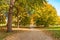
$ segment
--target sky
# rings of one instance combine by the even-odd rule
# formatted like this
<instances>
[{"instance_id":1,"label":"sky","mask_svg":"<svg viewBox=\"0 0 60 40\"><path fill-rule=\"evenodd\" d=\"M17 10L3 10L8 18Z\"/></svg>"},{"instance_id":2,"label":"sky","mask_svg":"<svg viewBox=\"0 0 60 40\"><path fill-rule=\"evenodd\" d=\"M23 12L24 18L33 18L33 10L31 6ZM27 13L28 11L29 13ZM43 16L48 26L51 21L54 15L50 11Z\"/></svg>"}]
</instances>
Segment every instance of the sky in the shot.
<instances>
[{"instance_id":1,"label":"sky","mask_svg":"<svg viewBox=\"0 0 60 40\"><path fill-rule=\"evenodd\" d=\"M52 6L56 8L57 14L59 17L60 15L60 0L48 0L48 3L52 5Z\"/></svg>"}]
</instances>

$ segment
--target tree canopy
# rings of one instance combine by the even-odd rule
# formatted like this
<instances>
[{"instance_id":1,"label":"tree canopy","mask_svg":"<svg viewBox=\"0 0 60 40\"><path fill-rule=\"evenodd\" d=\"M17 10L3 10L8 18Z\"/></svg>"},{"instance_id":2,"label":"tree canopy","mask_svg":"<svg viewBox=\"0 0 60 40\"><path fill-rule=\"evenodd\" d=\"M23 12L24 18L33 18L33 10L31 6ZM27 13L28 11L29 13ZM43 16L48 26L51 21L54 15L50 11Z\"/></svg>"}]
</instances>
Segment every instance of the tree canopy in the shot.
<instances>
[{"instance_id":1,"label":"tree canopy","mask_svg":"<svg viewBox=\"0 0 60 40\"><path fill-rule=\"evenodd\" d=\"M29 25L31 21L31 20L34 22L35 25L39 26L39 25L44 25L44 26L53 25L56 23L56 20L57 20L57 12L56 12L56 9L53 6L49 4L48 3L47 0L0 0L0 16L2 17L0 18L0 20L5 20L6 19L7 20L8 19L7 24L8 24L8 27L7 28L8 29L8 27L10 28L13 28L11 27L12 25L11 24L14 24L17 25L19 27L19 25ZM1 16L1 14L3 15ZM3 18L3 19L2 19ZM32 20L33 19L33 20ZM4 22L4 21L3 22Z\"/></svg>"}]
</instances>

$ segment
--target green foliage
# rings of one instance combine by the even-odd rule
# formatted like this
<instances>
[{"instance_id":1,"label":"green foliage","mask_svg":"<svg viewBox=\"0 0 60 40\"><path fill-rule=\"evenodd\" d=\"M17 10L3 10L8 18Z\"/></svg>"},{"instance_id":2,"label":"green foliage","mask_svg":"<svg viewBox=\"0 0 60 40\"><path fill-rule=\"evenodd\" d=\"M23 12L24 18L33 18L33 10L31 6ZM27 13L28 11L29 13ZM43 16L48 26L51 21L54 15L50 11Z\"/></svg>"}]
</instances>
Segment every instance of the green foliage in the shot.
<instances>
[{"instance_id":1,"label":"green foliage","mask_svg":"<svg viewBox=\"0 0 60 40\"><path fill-rule=\"evenodd\" d=\"M45 4L45 6L44 7L39 8L39 10L37 11L37 13L35 13L37 15L35 16L36 18L35 18L35 23L37 25L39 24L39 25L44 25L45 27L48 27L49 25L53 25L56 24L56 21L57 21L57 14L55 8L53 7L50 4ZM40 11L39 11L40 10Z\"/></svg>"},{"instance_id":2,"label":"green foliage","mask_svg":"<svg viewBox=\"0 0 60 40\"><path fill-rule=\"evenodd\" d=\"M51 36L58 40L60 40L60 30L49 30L48 32L52 33L52 35Z\"/></svg>"},{"instance_id":3,"label":"green foliage","mask_svg":"<svg viewBox=\"0 0 60 40\"><path fill-rule=\"evenodd\" d=\"M25 17L21 20L20 25L25 25L23 26L28 25L30 24L30 18L29 17Z\"/></svg>"},{"instance_id":4,"label":"green foliage","mask_svg":"<svg viewBox=\"0 0 60 40\"><path fill-rule=\"evenodd\" d=\"M5 24L6 22L6 18L4 14L0 13L0 24Z\"/></svg>"},{"instance_id":5,"label":"green foliage","mask_svg":"<svg viewBox=\"0 0 60 40\"><path fill-rule=\"evenodd\" d=\"M27 24L30 24L30 21L31 19L28 16L31 16L32 14L34 14L35 11L36 11L35 9L36 9L36 7L38 7L39 6L40 7L40 6L44 6L44 3L46 3L46 0L17 0L15 1L15 5L14 6L13 12L15 13L13 14L13 20L14 18L16 19L14 23L18 24L18 22L19 22L19 24L21 24L21 25L27 25ZM25 14L26 16L24 16ZM26 14L27 14L27 15ZM15 17L14 17L15 16ZM19 21L20 21L20 22Z\"/></svg>"},{"instance_id":6,"label":"green foliage","mask_svg":"<svg viewBox=\"0 0 60 40\"><path fill-rule=\"evenodd\" d=\"M8 3L9 5L9 0L0 0L0 24L5 24L6 22L6 16L5 15L7 14L9 7Z\"/></svg>"},{"instance_id":7,"label":"green foliage","mask_svg":"<svg viewBox=\"0 0 60 40\"><path fill-rule=\"evenodd\" d=\"M13 21L12 19L13 24L18 25L25 25L30 24L30 22L31 18L29 17L33 17L34 21L37 26L42 25L43 25L47 26L52 24L53 26L56 22L56 20L57 16L56 11L54 7L51 7L53 6L49 4L48 5L47 0L15 0L15 3L13 7L14 7L13 10ZM0 22L2 19L3 23L4 23L3 19L4 20L7 18L5 16L9 11L10 0L0 0L0 13L1 13L4 15L2 17L1 14L0 15L1 17L0 18ZM31 16L32 15L34 16ZM8 17L8 16L7 15L7 17Z\"/></svg>"}]
</instances>

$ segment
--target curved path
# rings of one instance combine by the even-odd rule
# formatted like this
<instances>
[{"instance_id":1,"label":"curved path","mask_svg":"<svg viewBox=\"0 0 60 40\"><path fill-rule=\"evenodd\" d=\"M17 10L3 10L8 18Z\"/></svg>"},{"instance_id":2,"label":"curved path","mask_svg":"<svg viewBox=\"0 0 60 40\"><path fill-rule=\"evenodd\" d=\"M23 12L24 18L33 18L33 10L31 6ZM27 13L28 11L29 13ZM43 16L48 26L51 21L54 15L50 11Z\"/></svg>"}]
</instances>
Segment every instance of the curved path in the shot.
<instances>
[{"instance_id":1,"label":"curved path","mask_svg":"<svg viewBox=\"0 0 60 40\"><path fill-rule=\"evenodd\" d=\"M30 31L26 31L17 33L12 35L5 38L4 40L52 40L54 39L50 36L49 36L40 30L36 29L30 29Z\"/></svg>"}]
</instances>

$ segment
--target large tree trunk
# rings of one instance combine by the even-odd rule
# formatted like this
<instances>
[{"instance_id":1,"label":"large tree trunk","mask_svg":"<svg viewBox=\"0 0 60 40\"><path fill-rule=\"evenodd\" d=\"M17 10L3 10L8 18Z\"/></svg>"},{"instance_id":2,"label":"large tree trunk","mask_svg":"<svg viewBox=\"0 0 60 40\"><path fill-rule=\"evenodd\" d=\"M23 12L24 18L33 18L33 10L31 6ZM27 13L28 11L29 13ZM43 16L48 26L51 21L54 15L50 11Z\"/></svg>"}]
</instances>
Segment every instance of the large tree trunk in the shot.
<instances>
[{"instance_id":1,"label":"large tree trunk","mask_svg":"<svg viewBox=\"0 0 60 40\"><path fill-rule=\"evenodd\" d=\"M15 0L10 0L10 4L9 8L8 19L7 28L7 32L11 32L12 30L12 19L13 7Z\"/></svg>"}]
</instances>

